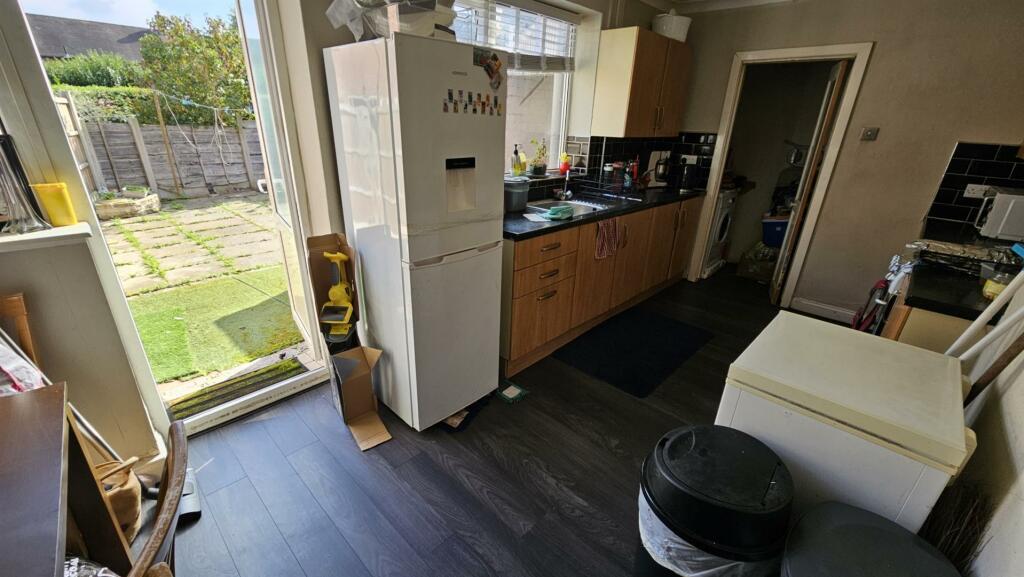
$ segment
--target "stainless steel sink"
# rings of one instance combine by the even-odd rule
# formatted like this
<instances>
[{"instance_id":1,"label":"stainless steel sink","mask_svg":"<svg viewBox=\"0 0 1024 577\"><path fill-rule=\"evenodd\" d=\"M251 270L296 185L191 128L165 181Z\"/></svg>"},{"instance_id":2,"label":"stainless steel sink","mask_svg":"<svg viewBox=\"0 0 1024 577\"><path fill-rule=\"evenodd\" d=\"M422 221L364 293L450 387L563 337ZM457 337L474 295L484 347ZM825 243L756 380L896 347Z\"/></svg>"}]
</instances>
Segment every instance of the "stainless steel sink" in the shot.
<instances>
[{"instance_id":1,"label":"stainless steel sink","mask_svg":"<svg viewBox=\"0 0 1024 577\"><path fill-rule=\"evenodd\" d=\"M599 212L612 207L608 204L598 202L588 199L572 199L564 201L558 200L550 200L536 201L527 203L527 210L531 212L542 213L547 212L549 209L562 206L568 206L572 208L573 212L573 217Z\"/></svg>"}]
</instances>

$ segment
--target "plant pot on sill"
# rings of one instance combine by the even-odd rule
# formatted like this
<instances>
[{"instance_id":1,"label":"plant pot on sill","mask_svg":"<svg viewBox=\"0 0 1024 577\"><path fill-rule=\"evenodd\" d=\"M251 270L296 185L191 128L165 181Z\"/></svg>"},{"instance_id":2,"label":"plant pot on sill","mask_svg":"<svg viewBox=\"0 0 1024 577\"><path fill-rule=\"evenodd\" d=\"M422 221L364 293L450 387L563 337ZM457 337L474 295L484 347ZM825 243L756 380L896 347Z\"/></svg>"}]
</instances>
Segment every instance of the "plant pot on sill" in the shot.
<instances>
[{"instance_id":1,"label":"plant pot on sill","mask_svg":"<svg viewBox=\"0 0 1024 577\"><path fill-rule=\"evenodd\" d=\"M533 176L538 176L542 177L547 175L547 165L530 165L530 174Z\"/></svg>"},{"instance_id":2,"label":"plant pot on sill","mask_svg":"<svg viewBox=\"0 0 1024 577\"><path fill-rule=\"evenodd\" d=\"M142 198L127 198L123 197L95 201L94 206L99 220L110 220L116 218L126 218L159 212L160 208L160 198L156 193L151 193Z\"/></svg>"}]
</instances>

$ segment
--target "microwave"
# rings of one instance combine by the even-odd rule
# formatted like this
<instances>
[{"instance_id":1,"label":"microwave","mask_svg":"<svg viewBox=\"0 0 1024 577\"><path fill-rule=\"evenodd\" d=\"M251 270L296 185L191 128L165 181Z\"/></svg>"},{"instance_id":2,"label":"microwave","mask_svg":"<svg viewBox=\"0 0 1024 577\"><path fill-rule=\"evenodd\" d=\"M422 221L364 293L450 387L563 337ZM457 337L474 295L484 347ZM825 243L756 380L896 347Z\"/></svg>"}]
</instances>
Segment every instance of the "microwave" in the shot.
<instances>
[{"instance_id":1,"label":"microwave","mask_svg":"<svg viewBox=\"0 0 1024 577\"><path fill-rule=\"evenodd\" d=\"M975 221L975 225L981 236L997 239L1016 241L1024 241L1024 189L1019 189L1000 187L989 187Z\"/></svg>"}]
</instances>

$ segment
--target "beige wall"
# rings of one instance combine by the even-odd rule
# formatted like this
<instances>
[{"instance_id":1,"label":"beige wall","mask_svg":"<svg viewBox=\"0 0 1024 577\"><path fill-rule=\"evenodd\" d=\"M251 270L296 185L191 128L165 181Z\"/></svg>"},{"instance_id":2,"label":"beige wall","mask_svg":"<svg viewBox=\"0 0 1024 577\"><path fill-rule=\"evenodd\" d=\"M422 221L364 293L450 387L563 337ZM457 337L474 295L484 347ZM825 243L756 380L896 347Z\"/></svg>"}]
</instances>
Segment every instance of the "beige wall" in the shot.
<instances>
[{"instance_id":1,"label":"beige wall","mask_svg":"<svg viewBox=\"0 0 1024 577\"><path fill-rule=\"evenodd\" d=\"M1024 140L1024 78L1020 63L1024 50L1024 1L1011 0L797 0L791 3L693 15L688 40L693 44L694 62L685 130L717 132L732 57L738 51L872 41L875 46L797 289L795 296L849 309L858 308L872 282L882 275L890 257L919 234L923 219L956 140L1009 143ZM861 126L882 127L876 142L859 142Z\"/></svg>"},{"instance_id":2,"label":"beige wall","mask_svg":"<svg viewBox=\"0 0 1024 577\"><path fill-rule=\"evenodd\" d=\"M746 71L731 142L732 166L736 173L744 176L756 183L756 187L740 196L734 209L727 260L736 263L743 254L762 238L762 215L770 209L772 197L780 172L789 167L787 160L790 147L783 142L787 139L809 145L820 110L832 63L817 63L765 64L750 66ZM801 169L792 169L797 179Z\"/></svg>"}]
</instances>

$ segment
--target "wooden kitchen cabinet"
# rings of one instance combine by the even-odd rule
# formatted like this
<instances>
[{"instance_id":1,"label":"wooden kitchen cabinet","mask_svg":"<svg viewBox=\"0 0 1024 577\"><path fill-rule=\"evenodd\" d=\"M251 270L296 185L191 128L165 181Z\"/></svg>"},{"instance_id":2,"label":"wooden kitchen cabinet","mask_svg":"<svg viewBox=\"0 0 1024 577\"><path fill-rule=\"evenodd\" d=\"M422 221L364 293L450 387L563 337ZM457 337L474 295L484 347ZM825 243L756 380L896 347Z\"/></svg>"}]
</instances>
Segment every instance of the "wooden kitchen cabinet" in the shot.
<instances>
[{"instance_id":1,"label":"wooden kitchen cabinet","mask_svg":"<svg viewBox=\"0 0 1024 577\"><path fill-rule=\"evenodd\" d=\"M591 131L593 136L627 137L676 136L682 129L682 121L685 108L691 58L690 46L639 27L629 27L602 31L601 35L597 70Z\"/></svg>"},{"instance_id":2,"label":"wooden kitchen cabinet","mask_svg":"<svg viewBox=\"0 0 1024 577\"><path fill-rule=\"evenodd\" d=\"M680 204L677 202L652 209L651 231L643 284L643 291L651 288L663 282L669 278L669 268L672 255L679 216Z\"/></svg>"},{"instance_id":3,"label":"wooden kitchen cabinet","mask_svg":"<svg viewBox=\"0 0 1024 577\"><path fill-rule=\"evenodd\" d=\"M657 136L676 137L683 129L683 122L687 100L692 54L691 46L686 43L668 39L667 54L666 58L659 102L661 112L655 126Z\"/></svg>"},{"instance_id":4,"label":"wooden kitchen cabinet","mask_svg":"<svg viewBox=\"0 0 1024 577\"><path fill-rule=\"evenodd\" d=\"M519 270L577 251L578 228L571 228L566 230L551 233L515 243L514 269Z\"/></svg>"},{"instance_id":5,"label":"wooden kitchen cabinet","mask_svg":"<svg viewBox=\"0 0 1024 577\"><path fill-rule=\"evenodd\" d=\"M615 264L615 255L600 259L596 258L598 223L591 223L579 227L579 248L576 261L576 281L575 294L572 305L571 324L575 327L608 311L611 307L610 302L613 276Z\"/></svg>"},{"instance_id":6,"label":"wooden kitchen cabinet","mask_svg":"<svg viewBox=\"0 0 1024 577\"><path fill-rule=\"evenodd\" d=\"M570 278L515 299L512 303L510 353L510 358L515 359L531 351L571 329L571 319L574 279Z\"/></svg>"},{"instance_id":7,"label":"wooden kitchen cabinet","mask_svg":"<svg viewBox=\"0 0 1024 577\"><path fill-rule=\"evenodd\" d=\"M644 275L647 262L647 252L649 244L653 210L643 210L620 217L620 244L615 260L610 303L613 308L627 301L644 290Z\"/></svg>"},{"instance_id":8,"label":"wooden kitchen cabinet","mask_svg":"<svg viewBox=\"0 0 1024 577\"><path fill-rule=\"evenodd\" d=\"M673 245L669 271L669 278L677 278L688 274L688 269L690 264L703 202L703 196L683 200L679 206L679 217L677 221L675 238Z\"/></svg>"}]
</instances>

